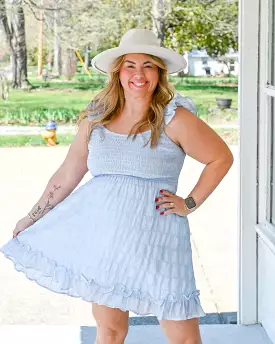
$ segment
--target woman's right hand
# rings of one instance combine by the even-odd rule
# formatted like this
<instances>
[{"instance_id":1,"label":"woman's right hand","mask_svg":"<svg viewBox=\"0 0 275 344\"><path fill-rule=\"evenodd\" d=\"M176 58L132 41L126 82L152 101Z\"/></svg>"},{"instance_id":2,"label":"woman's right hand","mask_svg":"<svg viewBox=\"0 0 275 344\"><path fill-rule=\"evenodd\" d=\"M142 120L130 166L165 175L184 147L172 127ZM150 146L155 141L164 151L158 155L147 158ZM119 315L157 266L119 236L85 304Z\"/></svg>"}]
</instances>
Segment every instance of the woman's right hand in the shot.
<instances>
[{"instance_id":1,"label":"woman's right hand","mask_svg":"<svg viewBox=\"0 0 275 344\"><path fill-rule=\"evenodd\" d=\"M16 225L14 230L13 231L13 238L15 238L19 233L23 231L27 228L34 223L28 216L26 216L24 217L18 221Z\"/></svg>"}]
</instances>

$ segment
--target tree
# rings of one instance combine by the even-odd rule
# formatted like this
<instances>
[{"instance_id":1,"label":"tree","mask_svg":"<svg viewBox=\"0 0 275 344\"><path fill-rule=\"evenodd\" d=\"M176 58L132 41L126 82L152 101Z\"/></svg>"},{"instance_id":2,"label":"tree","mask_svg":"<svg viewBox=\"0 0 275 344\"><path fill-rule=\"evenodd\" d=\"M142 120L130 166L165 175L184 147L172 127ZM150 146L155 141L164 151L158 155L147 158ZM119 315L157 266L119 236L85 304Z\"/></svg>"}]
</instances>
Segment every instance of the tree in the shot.
<instances>
[{"instance_id":1,"label":"tree","mask_svg":"<svg viewBox=\"0 0 275 344\"><path fill-rule=\"evenodd\" d=\"M93 55L101 51L118 45L122 35L128 30L135 27L151 28L152 24L151 15L151 0L85 0L79 1L59 0L59 6L65 7L67 11L56 11L55 25L55 33L53 30L54 25L52 20L53 16L52 11L45 9L45 16L47 24L49 36L53 35L59 39L59 45L63 51L63 58L67 56L66 51L69 49L79 50L87 65L89 65L89 53ZM48 8L51 0L48 0Z\"/></svg>"},{"instance_id":2,"label":"tree","mask_svg":"<svg viewBox=\"0 0 275 344\"><path fill-rule=\"evenodd\" d=\"M65 77L69 80L71 80L72 76L76 73L77 67L77 61L74 50L69 48L67 48L65 52L64 67L63 66L64 73L63 73Z\"/></svg>"},{"instance_id":3,"label":"tree","mask_svg":"<svg viewBox=\"0 0 275 344\"><path fill-rule=\"evenodd\" d=\"M58 74L56 75L61 76L62 74L62 67L61 48L61 44L59 30L60 22L59 17L57 9L54 13L54 71Z\"/></svg>"},{"instance_id":4,"label":"tree","mask_svg":"<svg viewBox=\"0 0 275 344\"><path fill-rule=\"evenodd\" d=\"M231 1L225 0L200 0L202 1L189 0L185 1L174 1L170 12L167 19L166 26L167 26L165 43L167 46L177 50L181 54L192 49L198 49L205 48L210 56L215 57L222 56L227 52L229 48L238 49L238 0Z\"/></svg>"},{"instance_id":5,"label":"tree","mask_svg":"<svg viewBox=\"0 0 275 344\"><path fill-rule=\"evenodd\" d=\"M48 65L51 69L52 54L54 57L53 61L54 65L53 68L56 74L60 76L62 73L62 44L60 34L60 27L63 19L68 17L72 15L73 13L66 9L67 0L41 0L37 2L30 0L23 0L25 5L29 11L36 20L39 25L42 26L41 22L43 22L43 41L46 43L47 42L49 54L48 61ZM74 4L77 0L72 1L74 2ZM67 56L66 52L63 53Z\"/></svg>"},{"instance_id":6,"label":"tree","mask_svg":"<svg viewBox=\"0 0 275 344\"><path fill-rule=\"evenodd\" d=\"M151 0L152 6L152 29L155 34L158 38L159 40L161 45L163 45L165 36L165 24L166 4L167 0Z\"/></svg>"},{"instance_id":7,"label":"tree","mask_svg":"<svg viewBox=\"0 0 275 344\"><path fill-rule=\"evenodd\" d=\"M10 18L8 18L6 5L5 0L0 0L0 22L3 26L6 37L7 42L11 52L12 58L12 69L13 73L12 86L14 88L28 88L30 84L27 77L27 50L26 46L25 25L25 20L23 8L22 4L22 0L8 0L9 8L11 13Z\"/></svg>"}]
</instances>

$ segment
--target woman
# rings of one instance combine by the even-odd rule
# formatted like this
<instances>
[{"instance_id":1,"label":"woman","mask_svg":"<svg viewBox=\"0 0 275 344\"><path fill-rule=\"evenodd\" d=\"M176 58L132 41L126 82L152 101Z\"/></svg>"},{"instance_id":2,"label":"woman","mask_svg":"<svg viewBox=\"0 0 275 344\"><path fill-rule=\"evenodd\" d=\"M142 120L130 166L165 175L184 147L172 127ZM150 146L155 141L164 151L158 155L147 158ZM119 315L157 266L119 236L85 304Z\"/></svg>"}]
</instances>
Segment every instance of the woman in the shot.
<instances>
[{"instance_id":1,"label":"woman","mask_svg":"<svg viewBox=\"0 0 275 344\"><path fill-rule=\"evenodd\" d=\"M14 237L0 250L15 263L15 268L42 286L59 293L81 298L92 303L93 314L97 323L97 333L96 344L123 344L128 331L129 310L143 315L155 314L170 344L200 344L199 317L204 315L194 277L189 227L187 215L194 211L207 199L229 170L233 162L232 154L221 138L206 124L197 117L195 106L191 99L175 94L167 79L167 74L182 70L187 64L182 56L171 50L161 47L152 31L141 29L132 29L123 36L119 46L99 54L93 60L93 66L102 72L109 73L109 83L93 100L78 121L79 129L65 160L49 181L43 195L27 216L18 222L14 231ZM178 179L186 154L206 165L196 185L185 200L176 194ZM93 178L71 193L89 169Z\"/></svg>"}]
</instances>

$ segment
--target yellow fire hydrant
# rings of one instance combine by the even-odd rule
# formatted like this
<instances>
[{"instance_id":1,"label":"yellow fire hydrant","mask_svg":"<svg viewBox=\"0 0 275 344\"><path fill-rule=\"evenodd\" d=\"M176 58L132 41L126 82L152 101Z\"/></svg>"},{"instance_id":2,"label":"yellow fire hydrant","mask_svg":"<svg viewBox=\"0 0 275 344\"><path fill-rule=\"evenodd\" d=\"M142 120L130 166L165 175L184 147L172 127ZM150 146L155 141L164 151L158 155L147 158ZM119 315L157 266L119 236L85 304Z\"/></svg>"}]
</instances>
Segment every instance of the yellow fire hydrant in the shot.
<instances>
[{"instance_id":1,"label":"yellow fire hydrant","mask_svg":"<svg viewBox=\"0 0 275 344\"><path fill-rule=\"evenodd\" d=\"M49 120L45 128L46 130L41 132L42 139L43 138L44 138L47 144L47 146L55 146L56 144L56 125L54 121L50 120Z\"/></svg>"}]
</instances>

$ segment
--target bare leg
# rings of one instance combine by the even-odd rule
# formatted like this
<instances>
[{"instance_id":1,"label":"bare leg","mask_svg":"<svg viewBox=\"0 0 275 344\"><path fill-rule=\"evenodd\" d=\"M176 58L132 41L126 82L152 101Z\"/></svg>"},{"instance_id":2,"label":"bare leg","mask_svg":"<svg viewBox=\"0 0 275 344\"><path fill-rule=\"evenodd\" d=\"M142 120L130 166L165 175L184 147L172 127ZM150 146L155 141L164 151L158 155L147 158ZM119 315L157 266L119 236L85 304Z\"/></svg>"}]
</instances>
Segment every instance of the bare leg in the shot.
<instances>
[{"instance_id":1,"label":"bare leg","mask_svg":"<svg viewBox=\"0 0 275 344\"><path fill-rule=\"evenodd\" d=\"M129 317L129 311L125 312L117 308L111 308L104 305L99 305L93 302L92 305L93 315L97 323L97 335L95 344L123 344L128 332L129 325L128 321Z\"/></svg>"},{"instance_id":2,"label":"bare leg","mask_svg":"<svg viewBox=\"0 0 275 344\"><path fill-rule=\"evenodd\" d=\"M175 321L176 320L159 320L160 325L167 339L169 344L202 344L202 340L200 335L199 322L199 318L191 318L191 319Z\"/></svg>"}]
</instances>

